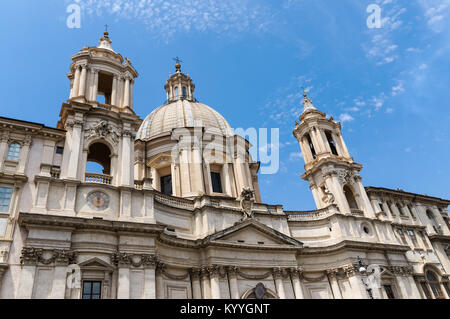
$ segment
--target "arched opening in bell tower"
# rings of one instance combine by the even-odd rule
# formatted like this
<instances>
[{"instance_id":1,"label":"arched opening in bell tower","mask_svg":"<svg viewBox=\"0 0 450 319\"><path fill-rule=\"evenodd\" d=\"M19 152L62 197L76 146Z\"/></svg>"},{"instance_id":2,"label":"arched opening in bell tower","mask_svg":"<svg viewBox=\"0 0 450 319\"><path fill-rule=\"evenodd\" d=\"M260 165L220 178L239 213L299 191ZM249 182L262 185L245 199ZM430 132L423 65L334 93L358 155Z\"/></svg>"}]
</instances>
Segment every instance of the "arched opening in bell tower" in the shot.
<instances>
[{"instance_id":1,"label":"arched opening in bell tower","mask_svg":"<svg viewBox=\"0 0 450 319\"><path fill-rule=\"evenodd\" d=\"M333 154L337 156L338 156L338 153L336 145L334 140L333 139L331 131L325 131L326 138L332 153Z\"/></svg>"},{"instance_id":2,"label":"arched opening in bell tower","mask_svg":"<svg viewBox=\"0 0 450 319\"><path fill-rule=\"evenodd\" d=\"M309 145L313 158L314 160L317 156L317 153L316 152L310 136L311 135L307 134L305 136L308 146Z\"/></svg>"},{"instance_id":3,"label":"arched opening in bell tower","mask_svg":"<svg viewBox=\"0 0 450 319\"><path fill-rule=\"evenodd\" d=\"M97 97L97 101L103 104L107 104L109 105L111 104L111 100L113 83L113 75L102 72L99 72L98 77L98 86Z\"/></svg>"},{"instance_id":4,"label":"arched opening in bell tower","mask_svg":"<svg viewBox=\"0 0 450 319\"><path fill-rule=\"evenodd\" d=\"M358 210L359 208L356 200L352 190L348 185L345 185L343 188L344 193L348 203L350 209L354 209Z\"/></svg>"},{"instance_id":5,"label":"arched opening in bell tower","mask_svg":"<svg viewBox=\"0 0 450 319\"><path fill-rule=\"evenodd\" d=\"M111 174L111 152L108 146L100 142L97 142L90 145L87 159L86 172L92 173L96 173L100 174L109 175Z\"/></svg>"}]
</instances>

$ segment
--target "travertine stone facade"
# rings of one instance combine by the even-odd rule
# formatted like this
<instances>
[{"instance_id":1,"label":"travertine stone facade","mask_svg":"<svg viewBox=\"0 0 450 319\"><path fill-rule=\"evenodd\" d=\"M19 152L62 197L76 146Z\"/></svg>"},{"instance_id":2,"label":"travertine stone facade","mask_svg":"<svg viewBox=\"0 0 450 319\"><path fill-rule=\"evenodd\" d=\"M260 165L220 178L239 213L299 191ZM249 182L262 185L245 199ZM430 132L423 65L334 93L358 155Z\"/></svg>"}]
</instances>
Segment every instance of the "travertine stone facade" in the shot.
<instances>
[{"instance_id":1,"label":"travertine stone facade","mask_svg":"<svg viewBox=\"0 0 450 319\"><path fill-rule=\"evenodd\" d=\"M194 298L294 298L298 299L313 298L449 298L450 253L449 200L384 188L364 187L359 173L363 165L354 162L342 136L340 124L319 111L305 93L303 113L292 132L300 145L305 162L305 172L301 177L308 182L318 209L311 211L284 211L282 206L265 204L260 197L257 174L260 165L250 157L250 143L234 133L227 121L216 110L195 100L193 79L183 73L179 64L165 85L167 103L153 111L143 120L133 112L133 84L138 75L131 62L113 51L109 36L106 32L96 47L85 47L71 58L69 99L61 106L60 119L56 128L9 118L0 118L0 298ZM92 162L102 164L102 173L89 172L87 164Z\"/></svg>"}]
</instances>

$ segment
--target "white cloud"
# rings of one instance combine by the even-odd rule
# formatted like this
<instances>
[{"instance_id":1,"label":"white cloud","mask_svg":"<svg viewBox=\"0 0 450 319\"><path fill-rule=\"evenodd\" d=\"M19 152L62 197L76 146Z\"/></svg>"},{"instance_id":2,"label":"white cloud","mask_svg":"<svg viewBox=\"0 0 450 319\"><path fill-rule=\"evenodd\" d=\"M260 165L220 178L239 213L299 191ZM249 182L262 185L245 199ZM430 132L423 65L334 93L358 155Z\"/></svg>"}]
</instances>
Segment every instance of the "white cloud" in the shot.
<instances>
[{"instance_id":1,"label":"white cloud","mask_svg":"<svg viewBox=\"0 0 450 319\"><path fill-rule=\"evenodd\" d=\"M295 160L301 159L302 157L302 153L300 152L291 152L289 155L289 159L290 161Z\"/></svg>"},{"instance_id":2,"label":"white cloud","mask_svg":"<svg viewBox=\"0 0 450 319\"><path fill-rule=\"evenodd\" d=\"M344 113L339 116L340 122L344 123L345 122L350 122L354 120L354 119L351 115L347 113Z\"/></svg>"},{"instance_id":3,"label":"white cloud","mask_svg":"<svg viewBox=\"0 0 450 319\"><path fill-rule=\"evenodd\" d=\"M392 96L395 96L399 94L404 92L405 90L403 86L403 82L402 81L398 81L400 82L396 85L392 87Z\"/></svg>"},{"instance_id":4,"label":"white cloud","mask_svg":"<svg viewBox=\"0 0 450 319\"><path fill-rule=\"evenodd\" d=\"M90 16L99 16L112 15L119 19L135 21L144 24L151 32L155 38L166 39L179 32L191 31L226 33L234 35L244 32L257 32L266 29L271 17L269 10L254 0L230 0L226 1L218 0L173 0L169 1L163 0L79 0L84 13Z\"/></svg>"},{"instance_id":5,"label":"white cloud","mask_svg":"<svg viewBox=\"0 0 450 319\"><path fill-rule=\"evenodd\" d=\"M446 22L448 22L448 17L450 13L450 0L421 0L419 1L424 11L425 18L427 19L427 23L430 29L437 33L442 32L446 27Z\"/></svg>"}]
</instances>

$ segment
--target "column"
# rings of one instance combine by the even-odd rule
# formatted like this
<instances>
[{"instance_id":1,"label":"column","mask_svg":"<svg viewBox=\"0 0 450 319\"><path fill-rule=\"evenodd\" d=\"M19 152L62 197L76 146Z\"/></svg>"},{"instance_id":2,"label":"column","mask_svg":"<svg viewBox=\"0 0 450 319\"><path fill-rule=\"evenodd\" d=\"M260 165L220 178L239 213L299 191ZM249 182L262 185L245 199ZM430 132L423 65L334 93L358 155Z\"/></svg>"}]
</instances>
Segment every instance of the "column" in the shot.
<instances>
[{"instance_id":1,"label":"column","mask_svg":"<svg viewBox=\"0 0 450 319\"><path fill-rule=\"evenodd\" d=\"M6 156L8 149L9 133L8 131L3 131L1 136L0 134L0 171L2 171L4 163L5 158L6 160Z\"/></svg>"},{"instance_id":2,"label":"column","mask_svg":"<svg viewBox=\"0 0 450 319\"><path fill-rule=\"evenodd\" d=\"M32 297L34 282L36 270L36 265L32 265L31 264L27 265L23 265L21 270L19 286L17 292L17 299L31 299Z\"/></svg>"},{"instance_id":3,"label":"column","mask_svg":"<svg viewBox=\"0 0 450 319\"><path fill-rule=\"evenodd\" d=\"M412 275L408 275L405 279L409 281L409 284L411 288L412 294L413 295L408 298L417 299L421 299L421 295L418 288L416 283ZM442 287L444 292L445 294L446 292L446 291L444 287Z\"/></svg>"},{"instance_id":4,"label":"column","mask_svg":"<svg viewBox=\"0 0 450 319\"><path fill-rule=\"evenodd\" d=\"M300 278L301 272L302 274L302 269L296 268L298 269L294 269L291 273L291 275L294 291L296 300L297 299L304 299L304 296Z\"/></svg>"},{"instance_id":5,"label":"column","mask_svg":"<svg viewBox=\"0 0 450 319\"><path fill-rule=\"evenodd\" d=\"M210 276L211 294L211 298L214 299L221 299L220 283L219 282L220 268L217 266L212 266L210 269Z\"/></svg>"},{"instance_id":6,"label":"column","mask_svg":"<svg viewBox=\"0 0 450 319\"><path fill-rule=\"evenodd\" d=\"M343 148L344 154L345 156L350 158L351 157L348 151L348 149L343 138L341 133L338 133L338 137Z\"/></svg>"},{"instance_id":7,"label":"column","mask_svg":"<svg viewBox=\"0 0 450 319\"><path fill-rule=\"evenodd\" d=\"M313 195L313 198L315 202L317 208L319 209L324 208L324 205L322 205L322 202L319 196L318 192L318 188L316 184L312 182L310 182L309 185L309 187Z\"/></svg>"},{"instance_id":8,"label":"column","mask_svg":"<svg viewBox=\"0 0 450 319\"><path fill-rule=\"evenodd\" d=\"M274 268L273 271L273 275L275 282L277 293L280 299L286 299L286 297L284 288L283 277L282 279L283 272L281 268Z\"/></svg>"},{"instance_id":9,"label":"column","mask_svg":"<svg viewBox=\"0 0 450 319\"><path fill-rule=\"evenodd\" d=\"M362 179L359 175L355 177L360 196L364 204L364 208L363 209L366 217L372 218L376 218L374 211L371 204L364 187L361 180Z\"/></svg>"},{"instance_id":10,"label":"column","mask_svg":"<svg viewBox=\"0 0 450 319\"><path fill-rule=\"evenodd\" d=\"M345 273L349 280L350 285L352 290L352 297L356 299L367 299L367 293L361 278L360 275L356 274L356 270L355 270L353 265L344 268Z\"/></svg>"},{"instance_id":11,"label":"column","mask_svg":"<svg viewBox=\"0 0 450 319\"><path fill-rule=\"evenodd\" d=\"M320 137L317 133L317 130L314 128L309 131L309 132L311 140L315 149L317 157L320 153L322 153L326 152L326 148L324 146Z\"/></svg>"},{"instance_id":12,"label":"column","mask_svg":"<svg viewBox=\"0 0 450 319\"><path fill-rule=\"evenodd\" d=\"M118 79L118 75L116 74L114 74L113 79L112 91L111 96L111 105L117 106L117 91Z\"/></svg>"},{"instance_id":13,"label":"column","mask_svg":"<svg viewBox=\"0 0 450 319\"><path fill-rule=\"evenodd\" d=\"M144 266L144 299L156 299L156 276L155 265L153 264L149 264Z\"/></svg>"},{"instance_id":14,"label":"column","mask_svg":"<svg viewBox=\"0 0 450 319\"><path fill-rule=\"evenodd\" d=\"M192 150L191 157L192 155L192 164L191 162L192 168L192 184L193 188L192 191L199 192L204 192L206 191L204 185L202 175L203 175L202 168L202 157L200 149L199 142L196 140L194 140L194 144ZM197 139L196 135L192 138Z\"/></svg>"},{"instance_id":15,"label":"column","mask_svg":"<svg viewBox=\"0 0 450 319\"><path fill-rule=\"evenodd\" d=\"M68 177L73 179L77 179L77 175L79 159L80 148L81 144L82 126L82 121L78 118L82 119L82 115L76 114L77 119L75 119L68 125L72 124L71 141L70 156L68 170Z\"/></svg>"},{"instance_id":16,"label":"column","mask_svg":"<svg viewBox=\"0 0 450 319\"><path fill-rule=\"evenodd\" d=\"M129 299L130 295L130 269L128 268L124 268L124 266L119 267L118 276L118 288L117 299Z\"/></svg>"},{"instance_id":17,"label":"column","mask_svg":"<svg viewBox=\"0 0 450 319\"><path fill-rule=\"evenodd\" d=\"M132 151L131 146L131 137L132 133L131 132L130 125L126 124L123 129L122 138L122 164L121 175L122 173L121 180L121 185L126 186L133 187L131 180L131 170L132 166L131 159L131 155Z\"/></svg>"},{"instance_id":18,"label":"column","mask_svg":"<svg viewBox=\"0 0 450 319\"><path fill-rule=\"evenodd\" d=\"M204 299L210 299L211 297L211 290L209 274L209 270L206 268L202 268L201 273L202 291L203 300Z\"/></svg>"},{"instance_id":19,"label":"column","mask_svg":"<svg viewBox=\"0 0 450 319\"><path fill-rule=\"evenodd\" d=\"M329 279L333 294L335 299L343 299L339 286L337 279L337 277L338 269L331 269L326 271Z\"/></svg>"},{"instance_id":20,"label":"column","mask_svg":"<svg viewBox=\"0 0 450 319\"><path fill-rule=\"evenodd\" d=\"M72 92L73 90L73 96L71 97L78 97L79 95L80 77L80 66L76 66L75 69L75 74L74 78L73 87Z\"/></svg>"},{"instance_id":21,"label":"column","mask_svg":"<svg viewBox=\"0 0 450 319\"><path fill-rule=\"evenodd\" d=\"M450 231L448 228L446 223L439 210L436 206L434 206L431 208L432 210L439 227L439 231L440 231L442 235L449 236L450 236Z\"/></svg>"},{"instance_id":22,"label":"column","mask_svg":"<svg viewBox=\"0 0 450 319\"><path fill-rule=\"evenodd\" d=\"M133 108L133 90L134 80L132 79L130 83L130 98L129 96L130 101L129 105L132 110Z\"/></svg>"},{"instance_id":23,"label":"column","mask_svg":"<svg viewBox=\"0 0 450 319\"><path fill-rule=\"evenodd\" d=\"M303 138L299 141L300 143L302 152L305 162L308 163L313 160L312 152L310 148L309 144L306 139L307 138Z\"/></svg>"},{"instance_id":24,"label":"column","mask_svg":"<svg viewBox=\"0 0 450 319\"><path fill-rule=\"evenodd\" d=\"M51 293L50 298L53 299L64 299L65 297L66 286L67 270L67 266L65 265L56 265L54 271L54 275Z\"/></svg>"},{"instance_id":25,"label":"column","mask_svg":"<svg viewBox=\"0 0 450 319\"><path fill-rule=\"evenodd\" d=\"M91 70L93 77L93 85L91 95L91 100L93 101L97 101L98 85L98 70L94 69Z\"/></svg>"},{"instance_id":26,"label":"column","mask_svg":"<svg viewBox=\"0 0 450 319\"><path fill-rule=\"evenodd\" d=\"M81 96L85 97L86 89L87 71L87 67L86 65L82 65L82 68L80 81L79 96Z\"/></svg>"},{"instance_id":27,"label":"column","mask_svg":"<svg viewBox=\"0 0 450 319\"><path fill-rule=\"evenodd\" d=\"M17 292L16 299L30 299L32 298L34 282L36 273L36 267L38 262L42 255L42 249L39 249L31 247L23 247L21 254L22 267L19 280L19 286Z\"/></svg>"},{"instance_id":28,"label":"column","mask_svg":"<svg viewBox=\"0 0 450 319\"><path fill-rule=\"evenodd\" d=\"M191 270L190 268L190 273L192 289L193 296L191 297L194 299L202 299L201 289L200 278L200 269L196 268L192 268Z\"/></svg>"},{"instance_id":29,"label":"column","mask_svg":"<svg viewBox=\"0 0 450 319\"><path fill-rule=\"evenodd\" d=\"M165 264L158 262L156 266L156 298L159 299L164 299L165 297L164 289L163 270L166 266Z\"/></svg>"},{"instance_id":30,"label":"column","mask_svg":"<svg viewBox=\"0 0 450 319\"><path fill-rule=\"evenodd\" d=\"M125 78L124 93L123 107L129 107L130 105L130 79L128 76Z\"/></svg>"},{"instance_id":31,"label":"column","mask_svg":"<svg viewBox=\"0 0 450 319\"><path fill-rule=\"evenodd\" d=\"M32 137L28 135L29 136L26 136L24 141L23 141L19 156L19 161L17 169L17 174L25 174L26 165L28 160L30 147L32 143Z\"/></svg>"},{"instance_id":32,"label":"column","mask_svg":"<svg viewBox=\"0 0 450 319\"><path fill-rule=\"evenodd\" d=\"M232 299L240 299L239 291L238 286L237 275L238 267L229 267L227 272L228 276L230 291L231 300Z\"/></svg>"}]
</instances>

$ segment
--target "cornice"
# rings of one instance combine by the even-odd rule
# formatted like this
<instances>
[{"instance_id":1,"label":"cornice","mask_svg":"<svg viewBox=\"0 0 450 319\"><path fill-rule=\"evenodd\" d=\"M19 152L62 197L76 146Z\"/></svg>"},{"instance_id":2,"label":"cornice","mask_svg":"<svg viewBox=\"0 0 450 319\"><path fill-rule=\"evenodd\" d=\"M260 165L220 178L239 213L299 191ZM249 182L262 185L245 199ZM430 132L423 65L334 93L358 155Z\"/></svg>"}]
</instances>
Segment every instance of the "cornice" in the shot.
<instances>
[{"instance_id":1,"label":"cornice","mask_svg":"<svg viewBox=\"0 0 450 319\"><path fill-rule=\"evenodd\" d=\"M299 255L317 255L333 253L343 250L348 249L352 249L376 251L387 251L404 253L410 250L410 246L392 244L374 243L345 240L331 246L309 247L305 246L299 253Z\"/></svg>"},{"instance_id":2,"label":"cornice","mask_svg":"<svg viewBox=\"0 0 450 319\"><path fill-rule=\"evenodd\" d=\"M413 202L431 202L435 204L438 203L442 205L450 205L450 200L419 194L407 192L400 190L395 190L387 188L379 187L368 186L364 188L368 194L381 194L381 196L385 196L390 197L396 196L402 198L407 198Z\"/></svg>"}]
</instances>

